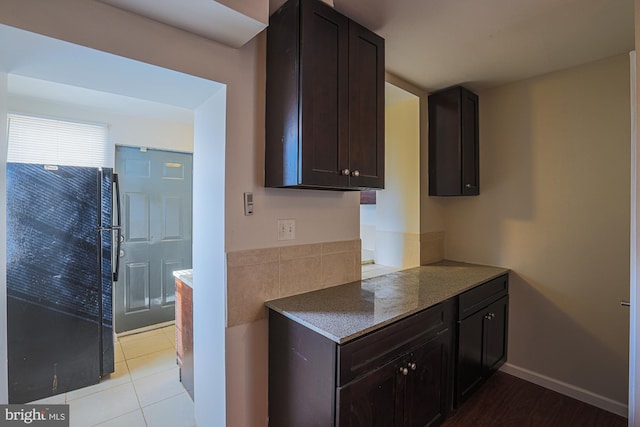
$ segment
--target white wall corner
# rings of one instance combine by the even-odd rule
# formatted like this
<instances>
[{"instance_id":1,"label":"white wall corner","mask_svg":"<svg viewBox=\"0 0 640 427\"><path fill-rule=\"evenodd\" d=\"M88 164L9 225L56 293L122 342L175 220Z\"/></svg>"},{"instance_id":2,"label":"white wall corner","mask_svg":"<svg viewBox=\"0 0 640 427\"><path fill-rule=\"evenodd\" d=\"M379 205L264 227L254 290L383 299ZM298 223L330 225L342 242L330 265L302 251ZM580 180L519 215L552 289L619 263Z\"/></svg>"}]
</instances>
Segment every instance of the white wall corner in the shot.
<instances>
[{"instance_id":1,"label":"white wall corner","mask_svg":"<svg viewBox=\"0 0 640 427\"><path fill-rule=\"evenodd\" d=\"M246 16L264 24L268 24L269 18L269 0L212 0L218 3L222 4Z\"/></svg>"},{"instance_id":2,"label":"white wall corner","mask_svg":"<svg viewBox=\"0 0 640 427\"><path fill-rule=\"evenodd\" d=\"M226 389L225 348L226 336L225 332L226 316L226 259L224 245L225 223L224 199L225 185L226 85L195 111L194 130L193 205L193 297L195 398L194 402L196 423L202 426L226 426Z\"/></svg>"}]
</instances>

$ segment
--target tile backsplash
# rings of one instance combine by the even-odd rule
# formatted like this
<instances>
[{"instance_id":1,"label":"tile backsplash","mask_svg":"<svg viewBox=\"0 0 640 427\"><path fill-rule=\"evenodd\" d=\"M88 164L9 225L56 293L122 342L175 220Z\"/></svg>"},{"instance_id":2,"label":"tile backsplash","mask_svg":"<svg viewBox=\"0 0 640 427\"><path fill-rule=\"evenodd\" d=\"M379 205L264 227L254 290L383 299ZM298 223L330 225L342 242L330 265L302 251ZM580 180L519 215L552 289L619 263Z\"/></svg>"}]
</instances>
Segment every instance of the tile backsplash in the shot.
<instances>
[{"instance_id":1,"label":"tile backsplash","mask_svg":"<svg viewBox=\"0 0 640 427\"><path fill-rule=\"evenodd\" d=\"M306 292L359 280L361 276L361 240L356 240L300 245L232 252L227 253L227 327L253 322L264 318L267 313L263 303L268 300Z\"/></svg>"},{"instance_id":2,"label":"tile backsplash","mask_svg":"<svg viewBox=\"0 0 640 427\"><path fill-rule=\"evenodd\" d=\"M420 265L424 265L440 261L444 258L444 244L445 234L442 230L437 232L432 232L422 233L420 236Z\"/></svg>"}]
</instances>

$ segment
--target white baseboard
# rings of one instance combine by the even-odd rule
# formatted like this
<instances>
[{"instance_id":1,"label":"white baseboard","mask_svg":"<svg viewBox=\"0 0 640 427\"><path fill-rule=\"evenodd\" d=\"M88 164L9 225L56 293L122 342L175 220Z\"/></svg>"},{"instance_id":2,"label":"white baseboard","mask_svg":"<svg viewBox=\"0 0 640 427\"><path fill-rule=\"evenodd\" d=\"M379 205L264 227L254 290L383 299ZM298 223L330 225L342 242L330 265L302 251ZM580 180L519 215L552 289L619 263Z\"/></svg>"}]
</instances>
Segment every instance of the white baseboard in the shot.
<instances>
[{"instance_id":1,"label":"white baseboard","mask_svg":"<svg viewBox=\"0 0 640 427\"><path fill-rule=\"evenodd\" d=\"M618 402L587 390L546 376L508 363L506 363L499 369L504 372L554 391L581 401L594 406L621 416L627 418L628 416L628 405L625 403Z\"/></svg>"}]
</instances>

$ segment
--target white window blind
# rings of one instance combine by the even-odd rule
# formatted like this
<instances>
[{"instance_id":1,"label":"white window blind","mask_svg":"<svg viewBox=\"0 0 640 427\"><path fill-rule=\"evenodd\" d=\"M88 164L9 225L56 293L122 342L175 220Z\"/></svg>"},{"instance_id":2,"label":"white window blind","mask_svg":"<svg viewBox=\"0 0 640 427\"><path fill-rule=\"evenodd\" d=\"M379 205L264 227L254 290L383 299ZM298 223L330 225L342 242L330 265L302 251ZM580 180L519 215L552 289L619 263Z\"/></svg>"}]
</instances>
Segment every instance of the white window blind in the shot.
<instances>
[{"instance_id":1,"label":"white window blind","mask_svg":"<svg viewBox=\"0 0 640 427\"><path fill-rule=\"evenodd\" d=\"M104 125L83 123L17 114L8 114L8 162L93 167L109 167L109 160L108 127Z\"/></svg>"}]
</instances>

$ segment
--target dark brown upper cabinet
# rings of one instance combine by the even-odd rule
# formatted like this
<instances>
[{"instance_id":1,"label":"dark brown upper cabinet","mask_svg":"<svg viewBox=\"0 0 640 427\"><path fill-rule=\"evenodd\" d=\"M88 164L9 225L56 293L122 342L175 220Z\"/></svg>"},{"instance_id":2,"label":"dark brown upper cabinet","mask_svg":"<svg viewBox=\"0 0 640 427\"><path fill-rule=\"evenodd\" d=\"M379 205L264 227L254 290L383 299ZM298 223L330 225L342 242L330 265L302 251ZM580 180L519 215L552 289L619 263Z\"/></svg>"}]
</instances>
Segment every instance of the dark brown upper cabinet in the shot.
<instances>
[{"instance_id":1,"label":"dark brown upper cabinet","mask_svg":"<svg viewBox=\"0 0 640 427\"><path fill-rule=\"evenodd\" d=\"M429 136L429 196L473 196L479 194L479 157L478 96L460 85L432 93L428 98Z\"/></svg>"},{"instance_id":2,"label":"dark brown upper cabinet","mask_svg":"<svg viewBox=\"0 0 640 427\"><path fill-rule=\"evenodd\" d=\"M319 0L290 0L271 16L267 34L266 145L265 152L265 187L277 187L344 190L380 189L384 187L384 39L351 20Z\"/></svg>"}]
</instances>

